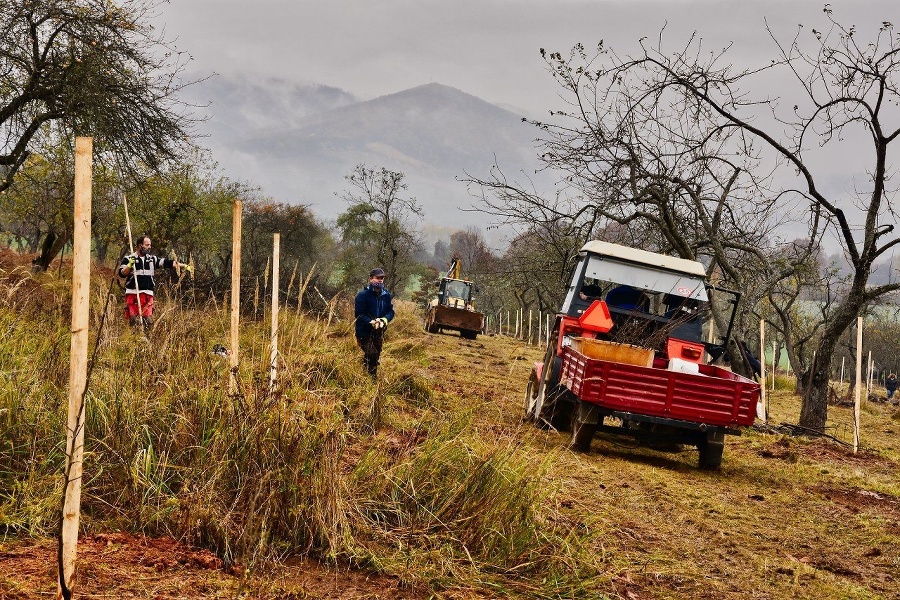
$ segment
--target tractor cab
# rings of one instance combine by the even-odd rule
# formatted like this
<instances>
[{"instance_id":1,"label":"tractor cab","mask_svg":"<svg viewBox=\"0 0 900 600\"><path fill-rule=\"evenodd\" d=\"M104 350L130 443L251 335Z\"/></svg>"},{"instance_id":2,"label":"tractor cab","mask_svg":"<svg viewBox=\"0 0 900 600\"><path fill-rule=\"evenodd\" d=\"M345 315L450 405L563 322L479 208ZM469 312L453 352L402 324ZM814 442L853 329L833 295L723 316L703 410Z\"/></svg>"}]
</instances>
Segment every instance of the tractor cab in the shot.
<instances>
[{"instance_id":1,"label":"tractor cab","mask_svg":"<svg viewBox=\"0 0 900 600\"><path fill-rule=\"evenodd\" d=\"M733 292L717 289L707 283L705 268L700 262L663 255L600 241L591 241L582 248L561 309L562 317L579 318L598 300L605 304L612 322L611 329L596 336L601 339L653 349L660 355L666 355L671 349L670 340L679 340L704 349L714 358L721 354L730 332L738 295ZM715 294L721 294L723 301L716 306L728 313L721 322L728 323L720 335L716 335L711 312L711 300Z\"/></svg>"},{"instance_id":2,"label":"tractor cab","mask_svg":"<svg viewBox=\"0 0 900 600\"><path fill-rule=\"evenodd\" d=\"M456 279L446 278L442 278L439 283L439 290L437 293L439 304L443 306L449 306L457 308L471 308L473 297L473 286L472 282Z\"/></svg>"}]
</instances>

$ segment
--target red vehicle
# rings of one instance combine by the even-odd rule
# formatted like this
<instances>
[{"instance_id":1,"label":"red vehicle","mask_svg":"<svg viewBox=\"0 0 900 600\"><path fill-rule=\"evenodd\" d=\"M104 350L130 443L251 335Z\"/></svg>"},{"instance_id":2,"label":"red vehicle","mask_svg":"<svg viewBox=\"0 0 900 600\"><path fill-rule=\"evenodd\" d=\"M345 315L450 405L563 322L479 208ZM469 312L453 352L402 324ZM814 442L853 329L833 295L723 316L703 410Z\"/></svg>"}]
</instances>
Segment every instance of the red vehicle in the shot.
<instances>
[{"instance_id":1,"label":"red vehicle","mask_svg":"<svg viewBox=\"0 0 900 600\"><path fill-rule=\"evenodd\" d=\"M629 436L651 447L666 448L675 445L692 445L699 449L699 468L716 469L721 465L725 434L741 434L738 428L753 424L760 390L758 383L710 363L721 356L728 341L739 294L709 286L701 263L594 240L582 248L567 294L556 320L543 361L535 363L526 391L526 418L540 426L571 431L570 448L587 451L597 431ZM712 317L712 299L718 312L721 335L716 335Z\"/></svg>"}]
</instances>

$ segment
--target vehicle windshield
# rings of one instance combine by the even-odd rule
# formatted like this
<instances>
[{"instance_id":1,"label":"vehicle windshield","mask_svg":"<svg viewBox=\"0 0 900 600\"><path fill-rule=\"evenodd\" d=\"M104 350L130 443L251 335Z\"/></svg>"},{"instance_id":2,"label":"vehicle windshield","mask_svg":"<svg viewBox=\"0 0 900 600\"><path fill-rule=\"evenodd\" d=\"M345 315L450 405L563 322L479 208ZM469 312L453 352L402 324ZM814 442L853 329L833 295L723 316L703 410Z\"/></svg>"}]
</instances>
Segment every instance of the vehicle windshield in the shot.
<instances>
[{"instance_id":1,"label":"vehicle windshield","mask_svg":"<svg viewBox=\"0 0 900 600\"><path fill-rule=\"evenodd\" d=\"M647 266L622 263L609 258L592 255L588 260L584 274L585 280L591 279L605 284L604 292L609 292L613 287L626 286L639 290L659 293L702 302L708 301L706 286L702 277L686 274L660 270Z\"/></svg>"},{"instance_id":2,"label":"vehicle windshield","mask_svg":"<svg viewBox=\"0 0 900 600\"><path fill-rule=\"evenodd\" d=\"M469 300L469 294L470 286L465 282L457 280L447 280L445 288L445 297L461 299L467 301Z\"/></svg>"}]
</instances>

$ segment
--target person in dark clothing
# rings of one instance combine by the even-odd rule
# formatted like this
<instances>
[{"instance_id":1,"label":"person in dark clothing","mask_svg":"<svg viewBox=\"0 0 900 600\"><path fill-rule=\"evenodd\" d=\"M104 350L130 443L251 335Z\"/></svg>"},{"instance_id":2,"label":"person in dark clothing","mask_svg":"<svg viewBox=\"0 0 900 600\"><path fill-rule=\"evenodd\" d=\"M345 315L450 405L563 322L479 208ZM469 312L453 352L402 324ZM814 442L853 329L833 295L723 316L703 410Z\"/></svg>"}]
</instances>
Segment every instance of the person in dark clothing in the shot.
<instances>
[{"instance_id":1,"label":"person in dark clothing","mask_svg":"<svg viewBox=\"0 0 900 600\"><path fill-rule=\"evenodd\" d=\"M143 325L146 331L152 327L153 319L155 280L154 276L157 268L192 268L188 265L169 259L165 259L151 254L152 247L150 237L143 235L136 239L134 253L127 255L122 259L118 272L119 277L125 279L125 316L132 326Z\"/></svg>"},{"instance_id":2,"label":"person in dark clothing","mask_svg":"<svg viewBox=\"0 0 900 600\"><path fill-rule=\"evenodd\" d=\"M890 373L887 377L885 383L887 394L887 400L891 400L896 390L898 385L898 381L896 373Z\"/></svg>"},{"instance_id":3,"label":"person in dark clothing","mask_svg":"<svg viewBox=\"0 0 900 600\"><path fill-rule=\"evenodd\" d=\"M752 372L756 379L760 379L762 366L760 360L754 355L745 341L741 340L740 342L741 348L741 352L746 360L752 371Z\"/></svg>"},{"instance_id":4,"label":"person in dark clothing","mask_svg":"<svg viewBox=\"0 0 900 600\"><path fill-rule=\"evenodd\" d=\"M382 268L375 268L370 272L367 286L358 292L355 299L355 335L358 343L363 352L363 364L370 375L375 379L377 375L386 327L394 317L394 312L391 295L384 287L385 273Z\"/></svg>"}]
</instances>

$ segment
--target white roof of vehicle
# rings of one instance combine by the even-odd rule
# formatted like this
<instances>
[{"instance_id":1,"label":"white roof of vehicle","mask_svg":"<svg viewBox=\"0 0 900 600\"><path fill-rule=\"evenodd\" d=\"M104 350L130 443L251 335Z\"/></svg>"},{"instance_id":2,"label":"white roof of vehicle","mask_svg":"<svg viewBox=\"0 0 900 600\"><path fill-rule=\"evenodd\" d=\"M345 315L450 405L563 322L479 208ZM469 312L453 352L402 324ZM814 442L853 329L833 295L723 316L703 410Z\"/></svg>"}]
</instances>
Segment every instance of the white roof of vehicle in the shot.
<instances>
[{"instance_id":1,"label":"white roof of vehicle","mask_svg":"<svg viewBox=\"0 0 900 600\"><path fill-rule=\"evenodd\" d=\"M588 252L643 264L654 267L682 273L705 277L706 273L705 268L700 262L651 252L598 240L588 242L581 248L581 252Z\"/></svg>"}]
</instances>

